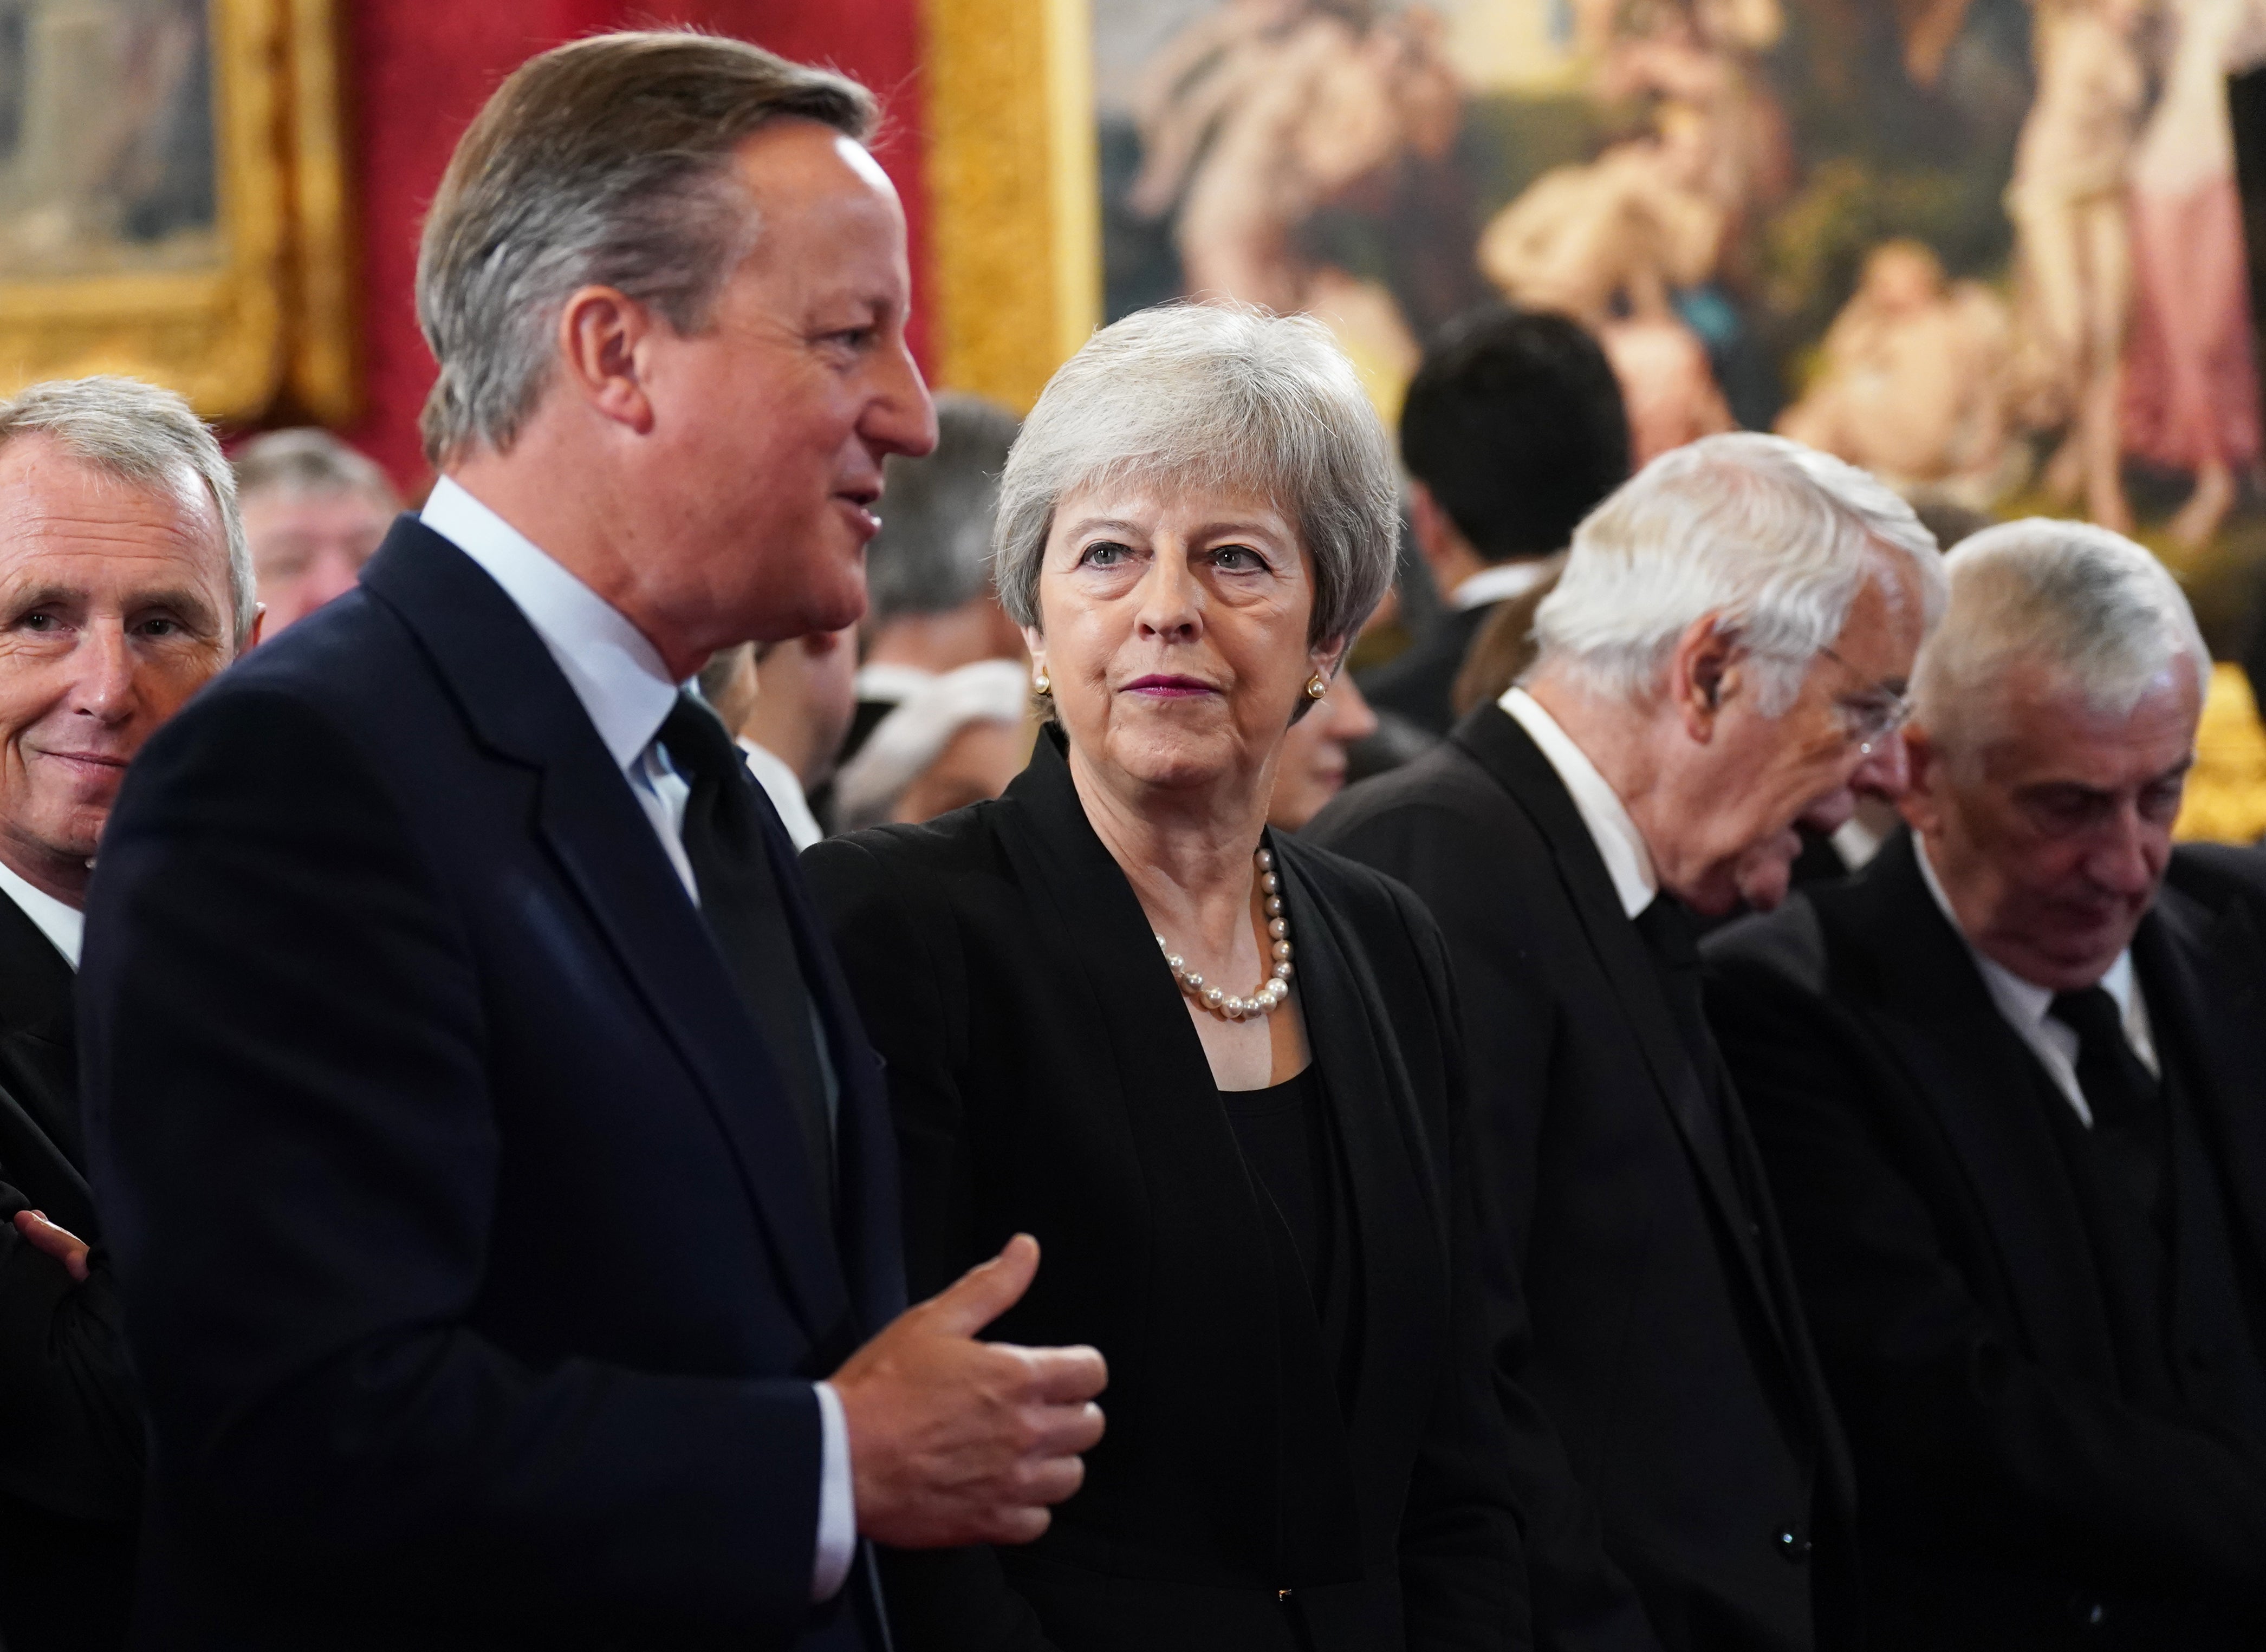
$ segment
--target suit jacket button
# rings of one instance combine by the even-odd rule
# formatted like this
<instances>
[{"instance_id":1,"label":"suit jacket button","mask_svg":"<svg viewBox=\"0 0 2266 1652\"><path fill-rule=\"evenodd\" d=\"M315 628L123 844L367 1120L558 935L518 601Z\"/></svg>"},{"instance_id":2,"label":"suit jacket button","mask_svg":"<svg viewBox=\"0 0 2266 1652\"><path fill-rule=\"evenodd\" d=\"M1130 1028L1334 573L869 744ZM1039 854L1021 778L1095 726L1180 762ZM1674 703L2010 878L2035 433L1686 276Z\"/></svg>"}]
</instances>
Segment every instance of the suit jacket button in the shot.
<instances>
[{"instance_id":1,"label":"suit jacket button","mask_svg":"<svg viewBox=\"0 0 2266 1652\"><path fill-rule=\"evenodd\" d=\"M1812 1544L1797 1526L1787 1526L1777 1534L1778 1549L1783 1558L1790 1564L1800 1565L1806 1563Z\"/></svg>"}]
</instances>

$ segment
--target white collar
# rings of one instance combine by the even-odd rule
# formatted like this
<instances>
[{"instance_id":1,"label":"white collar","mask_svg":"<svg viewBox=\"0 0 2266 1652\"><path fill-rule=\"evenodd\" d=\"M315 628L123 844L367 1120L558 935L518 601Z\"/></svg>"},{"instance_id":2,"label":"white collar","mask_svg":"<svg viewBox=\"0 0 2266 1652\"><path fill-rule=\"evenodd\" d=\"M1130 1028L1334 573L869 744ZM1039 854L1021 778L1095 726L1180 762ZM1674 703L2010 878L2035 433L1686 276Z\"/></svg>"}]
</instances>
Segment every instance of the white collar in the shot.
<instances>
[{"instance_id":1,"label":"white collar","mask_svg":"<svg viewBox=\"0 0 2266 1652\"><path fill-rule=\"evenodd\" d=\"M823 838L822 831L810 808L799 777L786 762L778 755L743 737L737 741L749 768L775 808L797 852L804 850Z\"/></svg>"},{"instance_id":2,"label":"white collar","mask_svg":"<svg viewBox=\"0 0 2266 1652\"><path fill-rule=\"evenodd\" d=\"M1522 688L1513 686L1497 704L1527 731L1565 786L1599 852L1626 916L1633 919L1648 907L1659 891L1659 880L1646 842L1616 793L1590 759L1548 712Z\"/></svg>"},{"instance_id":3,"label":"white collar","mask_svg":"<svg viewBox=\"0 0 2266 1652\"><path fill-rule=\"evenodd\" d=\"M883 662L868 663L859 668L854 678L853 690L857 699L895 705L910 699L937 680L937 674L908 665Z\"/></svg>"},{"instance_id":4,"label":"white collar","mask_svg":"<svg viewBox=\"0 0 2266 1652\"><path fill-rule=\"evenodd\" d=\"M1554 556L1538 559L1523 559L1488 566L1457 586L1451 603L1457 610L1466 610L1523 596L1555 572L1560 564Z\"/></svg>"},{"instance_id":5,"label":"white collar","mask_svg":"<svg viewBox=\"0 0 2266 1652\"><path fill-rule=\"evenodd\" d=\"M1934 903L1972 956L2001 1015L2028 1039L2045 1026L2056 995L2054 990L2028 981L1984 953L1967 937L1929 859L1924 840L1915 832L1913 843L1923 880ZM2097 984L2109 992L2129 1034L2144 1028L2135 1028L2136 977L2129 947L2119 954ZM2153 1049L2148 1049L2145 1058L2153 1059ZM2145 1045L2145 1036L2135 1042Z\"/></svg>"},{"instance_id":6,"label":"white collar","mask_svg":"<svg viewBox=\"0 0 2266 1652\"><path fill-rule=\"evenodd\" d=\"M445 476L437 480L420 515L424 524L452 543L501 585L551 652L616 763L626 771L641 758L675 705L679 689L651 642L625 616L453 479Z\"/></svg>"},{"instance_id":7,"label":"white collar","mask_svg":"<svg viewBox=\"0 0 2266 1652\"><path fill-rule=\"evenodd\" d=\"M83 912L35 887L0 861L0 892L4 892L36 926L76 971L81 954L84 920Z\"/></svg>"}]
</instances>

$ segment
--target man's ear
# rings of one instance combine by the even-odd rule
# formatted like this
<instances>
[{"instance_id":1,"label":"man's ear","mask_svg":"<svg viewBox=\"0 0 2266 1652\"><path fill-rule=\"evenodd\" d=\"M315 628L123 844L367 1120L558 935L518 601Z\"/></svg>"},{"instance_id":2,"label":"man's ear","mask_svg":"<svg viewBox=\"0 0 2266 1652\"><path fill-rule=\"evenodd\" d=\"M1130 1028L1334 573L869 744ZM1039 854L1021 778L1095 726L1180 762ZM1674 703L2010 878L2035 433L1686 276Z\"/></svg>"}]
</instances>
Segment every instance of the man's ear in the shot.
<instances>
[{"instance_id":1,"label":"man's ear","mask_svg":"<svg viewBox=\"0 0 2266 1652\"><path fill-rule=\"evenodd\" d=\"M1699 744L1709 743L1721 707L1734 688L1746 650L1712 612L1693 621L1680 636L1670 658L1666 688L1690 738Z\"/></svg>"},{"instance_id":2,"label":"man's ear","mask_svg":"<svg viewBox=\"0 0 2266 1652\"><path fill-rule=\"evenodd\" d=\"M640 435L650 434L655 420L647 379L651 346L658 323L647 308L614 288L593 285L578 289L563 304L557 330L561 375L594 412Z\"/></svg>"},{"instance_id":3,"label":"man's ear","mask_svg":"<svg viewBox=\"0 0 2266 1652\"><path fill-rule=\"evenodd\" d=\"M1909 778L1905 791L1897 804L1898 811L1917 833L1925 837L1939 835L1943 825L1946 754L1921 726L1909 723L1899 736L1905 742Z\"/></svg>"},{"instance_id":4,"label":"man's ear","mask_svg":"<svg viewBox=\"0 0 2266 1652\"><path fill-rule=\"evenodd\" d=\"M255 603L254 618L249 633L238 651L239 656L258 645L262 636L267 610L265 603Z\"/></svg>"}]
</instances>

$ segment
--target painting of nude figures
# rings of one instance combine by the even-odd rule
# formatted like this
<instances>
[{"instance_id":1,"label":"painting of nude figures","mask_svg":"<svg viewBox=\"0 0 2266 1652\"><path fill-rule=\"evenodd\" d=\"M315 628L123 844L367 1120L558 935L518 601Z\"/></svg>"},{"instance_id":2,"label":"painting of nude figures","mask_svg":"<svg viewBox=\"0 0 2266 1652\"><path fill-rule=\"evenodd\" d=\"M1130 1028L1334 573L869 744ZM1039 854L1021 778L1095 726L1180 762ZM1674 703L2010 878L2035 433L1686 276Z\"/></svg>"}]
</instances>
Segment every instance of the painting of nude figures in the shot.
<instances>
[{"instance_id":1,"label":"painting of nude figures","mask_svg":"<svg viewBox=\"0 0 2266 1652\"><path fill-rule=\"evenodd\" d=\"M1568 312L1595 331L1622 378L1642 455L1728 427L1776 429L1867 465L1918 501L1983 513L2047 509L2136 530L2191 567L2266 551L2258 376L2236 136L2245 76L2266 61L2266 0L1092 0L1107 313L1181 295L1223 295L1324 318L1390 412L1428 336L1452 316L1490 299Z\"/></svg>"}]
</instances>

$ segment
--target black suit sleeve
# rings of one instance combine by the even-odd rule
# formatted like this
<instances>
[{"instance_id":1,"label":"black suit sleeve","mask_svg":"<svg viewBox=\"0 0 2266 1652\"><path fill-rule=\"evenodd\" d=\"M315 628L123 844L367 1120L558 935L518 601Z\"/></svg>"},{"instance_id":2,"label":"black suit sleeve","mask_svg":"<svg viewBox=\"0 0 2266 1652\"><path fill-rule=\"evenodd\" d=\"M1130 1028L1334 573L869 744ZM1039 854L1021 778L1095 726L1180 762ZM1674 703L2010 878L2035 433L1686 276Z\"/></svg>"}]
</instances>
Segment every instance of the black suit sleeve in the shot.
<instances>
[{"instance_id":1,"label":"black suit sleeve","mask_svg":"<svg viewBox=\"0 0 2266 1652\"><path fill-rule=\"evenodd\" d=\"M1468 1162L1482 1286L1497 1397L1509 1431L1514 1486L1522 1518L1535 1645L1545 1652L1656 1652L1659 1643L1633 1584L1605 1553L1597 1504L1573 1472L1562 1439L1526 1384L1533 1350L1523 1288L1539 1152L1560 1019L1546 943L1496 890L1496 879L1473 880L1471 868L1499 866L1504 846L1476 816L1458 809L1414 803L1319 824L1325 846L1383 870L1414 891L1439 925L1452 967L1473 1103Z\"/></svg>"},{"instance_id":2,"label":"black suit sleeve","mask_svg":"<svg viewBox=\"0 0 2266 1652\"><path fill-rule=\"evenodd\" d=\"M401 812L340 731L294 698L222 687L164 729L138 759L106 832L80 983L84 1081L98 1200L118 1263L131 1345L163 1450L157 1490L225 1565L275 1590L378 1618L406 1604L571 1644L627 1637L687 1645L791 1637L809 1615L821 1444L815 1396L808 1383L666 1376L576 1356L531 1365L478 1330L506 1130L486 1075L482 970L510 961L478 957Z\"/></svg>"},{"instance_id":3,"label":"black suit sleeve","mask_svg":"<svg viewBox=\"0 0 2266 1652\"><path fill-rule=\"evenodd\" d=\"M109 1252L99 1244L90 1252L88 1280L75 1283L62 1264L25 1240L13 1224L13 1216L33 1205L14 1186L0 1182L0 1488L33 1507L79 1521L128 1522L138 1511L144 1452L140 1403L119 1335L119 1312Z\"/></svg>"},{"instance_id":4,"label":"black suit sleeve","mask_svg":"<svg viewBox=\"0 0 2266 1652\"><path fill-rule=\"evenodd\" d=\"M886 862L853 840L835 837L806 851L802 862L870 1039L883 1058L898 1147L909 1292L917 1301L936 1294L992 1252L976 1228L974 1175L953 1028L963 1023L965 985L947 910L931 888L895 877ZM882 1552L881 1565L898 1645L907 1652L1052 1652L1034 1611L1008 1585L993 1549L980 1546L938 1553Z\"/></svg>"},{"instance_id":5,"label":"black suit sleeve","mask_svg":"<svg viewBox=\"0 0 2266 1652\"><path fill-rule=\"evenodd\" d=\"M2266 1597L2266 1460L2255 1446L2140 1410L2032 1361L1968 1284L1909 1168L1913 1145L1884 1126L1875 1086L1887 1059L1836 1005L1759 959L1718 955L1710 969L1709 1012L1762 1149L1809 1318L1859 1452L1867 1523L1907 1544L2004 1556L2049 1575L2226 1602Z\"/></svg>"}]
</instances>

